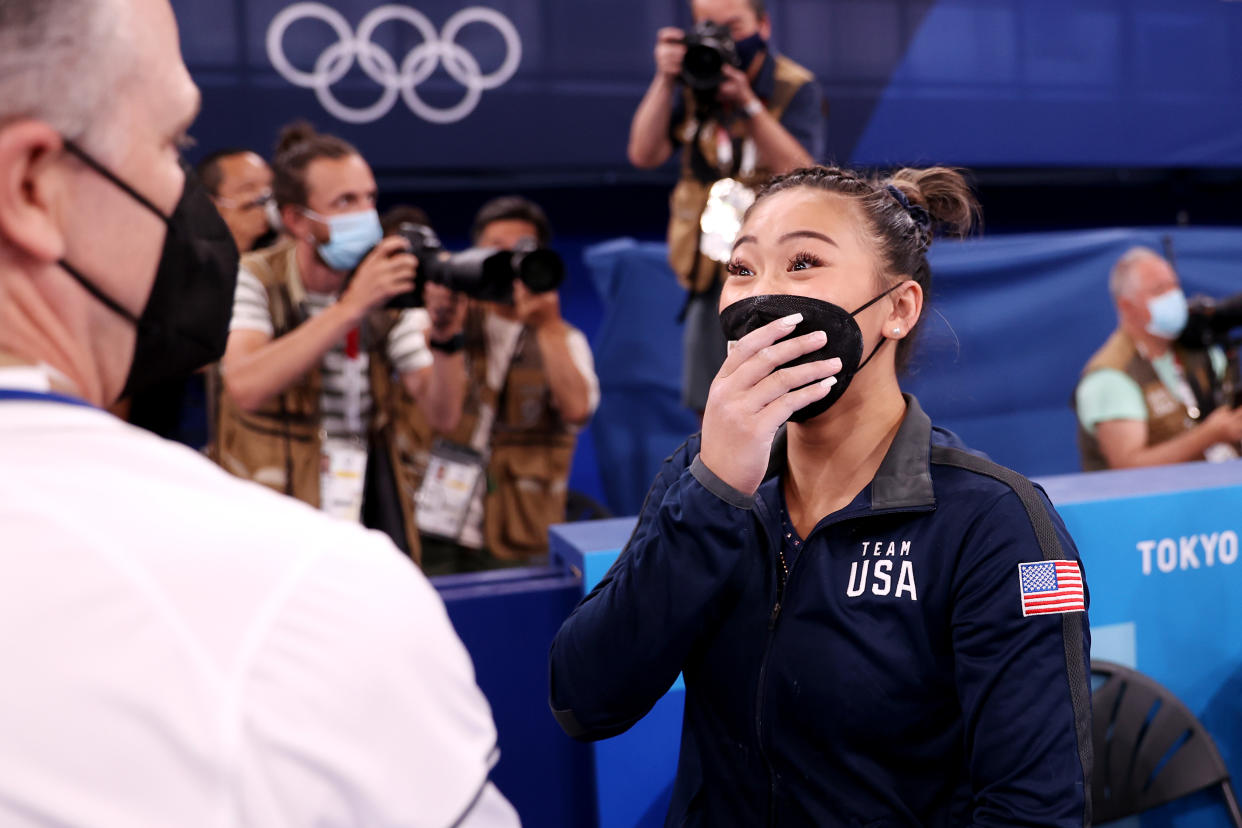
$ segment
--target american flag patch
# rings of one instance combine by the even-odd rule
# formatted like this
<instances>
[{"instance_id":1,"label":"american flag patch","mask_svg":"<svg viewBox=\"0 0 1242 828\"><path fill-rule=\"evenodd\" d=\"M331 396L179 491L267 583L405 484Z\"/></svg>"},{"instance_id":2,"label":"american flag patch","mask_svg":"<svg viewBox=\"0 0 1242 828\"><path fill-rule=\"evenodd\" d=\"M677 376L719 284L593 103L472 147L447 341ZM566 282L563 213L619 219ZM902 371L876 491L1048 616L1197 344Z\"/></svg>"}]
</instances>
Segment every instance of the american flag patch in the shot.
<instances>
[{"instance_id":1,"label":"american flag patch","mask_svg":"<svg viewBox=\"0 0 1242 828\"><path fill-rule=\"evenodd\" d=\"M1084 587L1079 564L1073 561L1045 561L1032 563L1019 563L1019 569L1023 616L1085 611Z\"/></svg>"}]
</instances>

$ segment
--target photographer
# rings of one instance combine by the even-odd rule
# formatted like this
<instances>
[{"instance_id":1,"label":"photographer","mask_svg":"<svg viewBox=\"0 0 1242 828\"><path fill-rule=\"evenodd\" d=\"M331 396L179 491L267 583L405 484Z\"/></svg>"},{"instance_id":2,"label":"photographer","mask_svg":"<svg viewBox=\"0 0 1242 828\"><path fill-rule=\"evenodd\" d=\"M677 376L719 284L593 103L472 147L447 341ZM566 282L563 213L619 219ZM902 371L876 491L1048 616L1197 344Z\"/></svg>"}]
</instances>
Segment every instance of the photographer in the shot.
<instances>
[{"instance_id":1,"label":"photographer","mask_svg":"<svg viewBox=\"0 0 1242 828\"><path fill-rule=\"evenodd\" d=\"M511 302L471 302L463 336L448 341L430 340L433 348L464 354L470 379L460 424L454 429L443 429L419 496L419 523L423 531L424 571L435 574L528 562L547 553L549 524L564 521L568 478L579 428L588 421L599 401L599 387L589 346L583 333L562 318L557 290L535 292L515 278ZM472 240L477 247L505 250L549 245L551 231L543 210L526 199L514 196L494 199L480 209L472 227ZM449 489L467 480L469 497L454 497ZM431 311L434 322L446 310Z\"/></svg>"},{"instance_id":2,"label":"photographer","mask_svg":"<svg viewBox=\"0 0 1242 828\"><path fill-rule=\"evenodd\" d=\"M671 197L668 235L669 261L681 285L690 292L685 313L684 404L701 413L704 409L708 387L725 357L725 343L716 317L723 265L700 252L700 220L708 203L711 186L721 179L733 179L752 190L768 178L810 164L824 152L825 108L821 91L811 72L768 47L772 26L763 0L693 0L691 5L700 49L719 47L723 58L717 85L702 76L702 66L687 66L687 33L674 27L659 30L655 50L656 73L633 118L627 153L632 165L642 169L656 168L670 158L675 148L682 147L679 181Z\"/></svg>"},{"instance_id":3,"label":"photographer","mask_svg":"<svg viewBox=\"0 0 1242 828\"><path fill-rule=\"evenodd\" d=\"M215 151L198 163L196 170L213 203L228 226L240 252L245 253L266 245L262 241L275 236L268 213L268 205L272 198L272 172L265 160L253 151L237 148Z\"/></svg>"},{"instance_id":4,"label":"photographer","mask_svg":"<svg viewBox=\"0 0 1242 828\"><path fill-rule=\"evenodd\" d=\"M221 366L223 386L216 450L219 463L232 473L267 485L334 514L386 531L398 546L418 560L419 550L413 516L414 486L406 454L414 443L408 411L417 402L434 427L448 429L456 425L466 382L462 356L428 349L424 332L433 339L449 339L460 332L463 313L439 314L433 326L424 310L386 311L385 303L413 287L417 262L401 237L384 238L375 208L376 186L370 168L354 148L342 140L298 123L283 130L273 164L275 196L289 237L274 247L243 257L227 349ZM432 311L449 299L447 291L426 291Z\"/></svg>"},{"instance_id":5,"label":"photographer","mask_svg":"<svg viewBox=\"0 0 1242 828\"><path fill-rule=\"evenodd\" d=\"M1188 306L1176 274L1168 261L1149 248L1137 247L1126 252L1113 267L1108 285L1118 313L1119 327L1087 363L1075 392L1074 405L1079 420L1078 441L1084 471L1236 458L1238 444L1242 437L1242 409L1215 407L1208 393L1213 377L1224 374L1225 360L1219 349L1186 349L1175 342L1187 325Z\"/></svg>"}]
</instances>

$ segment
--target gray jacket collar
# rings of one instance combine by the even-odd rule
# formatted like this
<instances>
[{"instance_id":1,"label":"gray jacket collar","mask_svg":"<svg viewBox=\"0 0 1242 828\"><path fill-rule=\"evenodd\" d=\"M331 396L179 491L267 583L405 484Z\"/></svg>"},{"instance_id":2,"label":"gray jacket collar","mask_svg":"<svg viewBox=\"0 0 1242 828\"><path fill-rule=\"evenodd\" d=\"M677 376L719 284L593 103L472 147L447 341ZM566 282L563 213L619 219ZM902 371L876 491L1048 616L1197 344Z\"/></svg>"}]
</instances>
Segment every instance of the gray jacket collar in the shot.
<instances>
[{"instance_id":1,"label":"gray jacket collar","mask_svg":"<svg viewBox=\"0 0 1242 828\"><path fill-rule=\"evenodd\" d=\"M921 409L916 398L908 394L903 394L907 407L906 415L871 484L871 509L875 511L911 508L928 508L936 505L930 469L931 420ZM786 429L782 426L774 440L766 479L777 475L785 468L787 441Z\"/></svg>"}]
</instances>

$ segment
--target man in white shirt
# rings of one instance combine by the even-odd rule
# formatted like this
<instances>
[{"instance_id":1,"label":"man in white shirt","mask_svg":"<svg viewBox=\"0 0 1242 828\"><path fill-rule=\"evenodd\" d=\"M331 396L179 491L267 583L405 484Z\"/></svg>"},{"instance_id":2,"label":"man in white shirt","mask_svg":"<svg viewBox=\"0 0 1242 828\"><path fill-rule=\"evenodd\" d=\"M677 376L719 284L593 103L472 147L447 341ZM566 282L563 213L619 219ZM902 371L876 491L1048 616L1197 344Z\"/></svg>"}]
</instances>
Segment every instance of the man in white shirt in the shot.
<instances>
[{"instance_id":1,"label":"man in white shirt","mask_svg":"<svg viewBox=\"0 0 1242 828\"><path fill-rule=\"evenodd\" d=\"M0 686L0 824L26 826L517 825L516 814L487 778L496 757L494 725L469 661L434 591L385 538L229 476L190 450L132 428L99 409L121 395L219 356L230 309L236 249L205 194L179 163L178 142L197 111L199 95L180 57L176 26L167 0L33 0L0 3L0 572L0 651L5 655L5 680Z\"/></svg>"}]
</instances>

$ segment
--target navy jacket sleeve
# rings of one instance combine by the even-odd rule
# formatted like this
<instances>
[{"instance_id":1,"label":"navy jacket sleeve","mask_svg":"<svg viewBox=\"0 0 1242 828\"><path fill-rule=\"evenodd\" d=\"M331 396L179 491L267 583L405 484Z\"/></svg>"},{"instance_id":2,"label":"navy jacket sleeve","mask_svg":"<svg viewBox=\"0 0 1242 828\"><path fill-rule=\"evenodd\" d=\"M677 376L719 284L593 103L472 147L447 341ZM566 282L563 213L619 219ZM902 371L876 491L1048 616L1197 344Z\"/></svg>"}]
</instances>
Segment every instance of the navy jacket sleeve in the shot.
<instances>
[{"instance_id":1,"label":"navy jacket sleeve","mask_svg":"<svg viewBox=\"0 0 1242 828\"><path fill-rule=\"evenodd\" d=\"M1086 611L1024 617L1018 564L1060 559L1081 563L1074 543L1043 493L1030 484L1022 495L1010 489L988 508L981 509L965 535L954 577L955 602L952 619L957 683L964 722L966 746L974 797L974 826L1082 826L1090 824L1091 745L1090 740L1089 633Z\"/></svg>"},{"instance_id":2,"label":"navy jacket sleeve","mask_svg":"<svg viewBox=\"0 0 1242 828\"><path fill-rule=\"evenodd\" d=\"M606 738L625 731L645 715L674 682L696 640L721 612L728 600L730 579L743 555L754 554L754 525L749 508L754 502L726 486L696 459L698 439L693 438L666 461L646 499L633 534L613 567L563 624L552 645L550 655L550 707L564 730L572 737L587 740Z\"/></svg>"}]
</instances>

